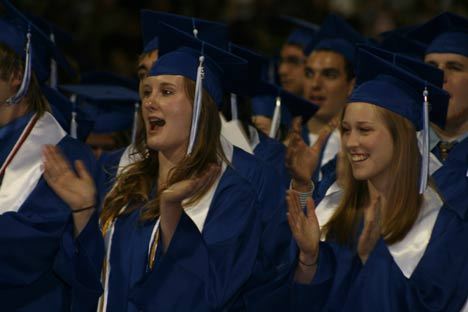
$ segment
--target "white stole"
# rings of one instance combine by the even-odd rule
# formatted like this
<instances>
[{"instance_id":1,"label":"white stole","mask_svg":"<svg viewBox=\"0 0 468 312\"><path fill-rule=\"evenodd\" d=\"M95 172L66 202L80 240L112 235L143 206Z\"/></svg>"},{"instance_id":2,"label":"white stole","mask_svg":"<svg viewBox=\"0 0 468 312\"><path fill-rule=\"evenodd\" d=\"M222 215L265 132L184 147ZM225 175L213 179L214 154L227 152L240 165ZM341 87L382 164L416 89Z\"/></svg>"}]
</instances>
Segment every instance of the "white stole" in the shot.
<instances>
[{"instance_id":1,"label":"white stole","mask_svg":"<svg viewBox=\"0 0 468 312\"><path fill-rule=\"evenodd\" d=\"M443 205L443 202L437 193L432 188L428 187L424 194L424 198L420 213L414 225L402 241L388 246L390 252L396 263L406 278L410 278L417 265L423 256L430 239L434 225L440 210ZM320 227L327 223L337 208L343 192L335 182L329 189L326 196L317 207L316 212Z\"/></svg>"},{"instance_id":2,"label":"white stole","mask_svg":"<svg viewBox=\"0 0 468 312\"><path fill-rule=\"evenodd\" d=\"M6 169L0 191L0 214L7 212L17 212L34 189L43 173L42 158L42 150L44 145L57 145L66 135L66 133L55 119L50 113L46 112L42 117L38 119L35 125L9 165Z\"/></svg>"}]
</instances>

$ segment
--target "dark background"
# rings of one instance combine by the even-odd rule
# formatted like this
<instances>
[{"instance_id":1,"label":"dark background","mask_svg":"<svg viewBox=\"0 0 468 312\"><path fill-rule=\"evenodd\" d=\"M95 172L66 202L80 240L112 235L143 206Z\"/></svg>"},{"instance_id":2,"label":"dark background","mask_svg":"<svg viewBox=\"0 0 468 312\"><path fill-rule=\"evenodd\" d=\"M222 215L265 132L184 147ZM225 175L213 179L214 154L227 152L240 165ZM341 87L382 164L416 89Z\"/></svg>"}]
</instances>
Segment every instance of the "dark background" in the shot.
<instances>
[{"instance_id":1,"label":"dark background","mask_svg":"<svg viewBox=\"0 0 468 312\"><path fill-rule=\"evenodd\" d=\"M352 0L229 0L222 1L212 0L197 1L183 0L154 0L140 1L106 0L12 0L14 4L22 10L50 20L72 36L73 42L61 45L81 71L98 70L107 70L126 76L135 76L137 58L141 50L139 15L140 9L162 10L173 13L226 22L230 26L231 40L270 55L277 54L282 42L292 28L277 20L280 14L295 16L319 24L329 12L335 12L343 16L358 30L367 36L374 37L379 33L400 26L423 22L445 10L468 16L468 1L464 0L395 0L391 1L379 0L374 1Z\"/></svg>"}]
</instances>

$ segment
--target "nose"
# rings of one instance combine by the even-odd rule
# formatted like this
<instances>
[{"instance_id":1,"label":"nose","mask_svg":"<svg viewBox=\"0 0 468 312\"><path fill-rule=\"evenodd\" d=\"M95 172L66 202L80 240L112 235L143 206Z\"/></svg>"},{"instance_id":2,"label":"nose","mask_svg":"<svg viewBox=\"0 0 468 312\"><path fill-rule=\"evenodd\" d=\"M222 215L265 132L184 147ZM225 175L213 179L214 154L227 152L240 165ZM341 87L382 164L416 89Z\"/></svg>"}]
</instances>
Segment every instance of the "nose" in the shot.
<instances>
[{"instance_id":1,"label":"nose","mask_svg":"<svg viewBox=\"0 0 468 312\"><path fill-rule=\"evenodd\" d=\"M280 77L284 77L287 76L287 75L289 71L289 65L286 64L286 62L282 62L279 64L278 71L278 75L279 73Z\"/></svg>"},{"instance_id":2,"label":"nose","mask_svg":"<svg viewBox=\"0 0 468 312\"><path fill-rule=\"evenodd\" d=\"M350 130L349 131L349 132L344 134L343 138L345 143L345 145L348 150L355 148L359 146L359 137L356 131Z\"/></svg>"}]
</instances>

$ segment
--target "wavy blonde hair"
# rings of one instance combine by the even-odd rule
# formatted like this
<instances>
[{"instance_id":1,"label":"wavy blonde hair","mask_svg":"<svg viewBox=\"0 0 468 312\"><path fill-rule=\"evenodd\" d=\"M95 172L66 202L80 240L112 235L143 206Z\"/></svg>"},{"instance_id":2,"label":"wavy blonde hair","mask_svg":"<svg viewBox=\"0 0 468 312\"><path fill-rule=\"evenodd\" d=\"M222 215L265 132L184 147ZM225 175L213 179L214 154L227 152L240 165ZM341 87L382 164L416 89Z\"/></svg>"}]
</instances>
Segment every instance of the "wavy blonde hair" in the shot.
<instances>
[{"instance_id":1,"label":"wavy blonde hair","mask_svg":"<svg viewBox=\"0 0 468 312\"><path fill-rule=\"evenodd\" d=\"M421 208L423 197L419 192L420 161L421 161L415 129L412 123L407 119L386 109L373 105L378 115L390 132L392 138L394 150L393 157L390 165L391 170L389 197L386 202L391 206L386 209L386 214L382 224L382 236L388 244L393 244L403 239L416 221ZM356 242L360 223L363 217L363 207L369 204L370 199L367 181L356 180L353 176L350 162L347 157L343 157L343 184L344 194L337 209L331 218L322 229L327 239L332 240L344 245L353 246ZM346 110L346 107L341 116L342 121Z\"/></svg>"},{"instance_id":2,"label":"wavy blonde hair","mask_svg":"<svg viewBox=\"0 0 468 312\"><path fill-rule=\"evenodd\" d=\"M158 152L148 149L146 142L146 133L143 120L140 111L140 119L135 146L136 154L140 155L140 160L128 165L116 179L113 189L106 195L100 218L101 224L105 225L121 215L128 214L142 206L141 221L153 220L159 217L159 209L160 195L166 188L156 190L153 198L151 194L156 188L156 182L159 170ZM220 141L221 123L216 105L210 95L204 90L197 137L192 154L187 156L169 172L167 179L168 186L198 174L204 170L212 163L217 163L221 160L226 161ZM193 104L195 83L189 79L184 77L184 87L186 95ZM206 185L186 204L192 204L198 201L209 189L211 185Z\"/></svg>"}]
</instances>

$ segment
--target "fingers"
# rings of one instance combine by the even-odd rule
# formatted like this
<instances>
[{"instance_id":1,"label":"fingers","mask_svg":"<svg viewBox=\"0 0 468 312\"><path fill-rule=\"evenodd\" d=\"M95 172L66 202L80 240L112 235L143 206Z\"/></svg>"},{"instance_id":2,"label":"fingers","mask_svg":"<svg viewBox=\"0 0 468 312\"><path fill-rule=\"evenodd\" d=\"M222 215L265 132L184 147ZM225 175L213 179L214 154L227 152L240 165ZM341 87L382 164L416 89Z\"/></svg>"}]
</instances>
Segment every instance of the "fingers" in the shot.
<instances>
[{"instance_id":1,"label":"fingers","mask_svg":"<svg viewBox=\"0 0 468 312\"><path fill-rule=\"evenodd\" d=\"M68 162L66 161L57 147L49 145L45 145L43 149L43 154L44 176L50 181L54 181L64 174L69 173L70 169Z\"/></svg>"},{"instance_id":2,"label":"fingers","mask_svg":"<svg viewBox=\"0 0 468 312\"><path fill-rule=\"evenodd\" d=\"M292 119L291 127L291 131L297 134L300 134L302 129L302 118L303 117L299 116Z\"/></svg>"},{"instance_id":3,"label":"fingers","mask_svg":"<svg viewBox=\"0 0 468 312\"><path fill-rule=\"evenodd\" d=\"M86 181L93 181L93 179L91 175L89 173L87 169L82 160L76 160L75 163L75 167L79 178L83 179Z\"/></svg>"},{"instance_id":4,"label":"fingers","mask_svg":"<svg viewBox=\"0 0 468 312\"><path fill-rule=\"evenodd\" d=\"M310 197L308 197L306 203L306 214L308 219L314 221L316 221L318 225L318 221L315 211L315 204L312 198Z\"/></svg>"}]
</instances>

